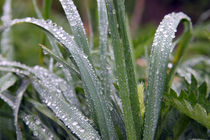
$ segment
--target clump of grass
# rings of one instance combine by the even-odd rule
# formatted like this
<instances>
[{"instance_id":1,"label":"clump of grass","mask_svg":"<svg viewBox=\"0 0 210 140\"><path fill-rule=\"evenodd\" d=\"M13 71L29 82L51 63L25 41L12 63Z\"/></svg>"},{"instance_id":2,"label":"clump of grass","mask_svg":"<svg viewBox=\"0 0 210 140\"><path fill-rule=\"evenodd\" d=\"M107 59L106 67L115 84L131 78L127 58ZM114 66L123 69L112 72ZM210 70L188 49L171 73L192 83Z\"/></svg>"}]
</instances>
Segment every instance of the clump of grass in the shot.
<instances>
[{"instance_id":1,"label":"clump of grass","mask_svg":"<svg viewBox=\"0 0 210 140\"><path fill-rule=\"evenodd\" d=\"M166 123L173 113L174 108L185 114L175 113L183 117L179 121L174 115L174 119L171 132L172 138L177 139L186 130L180 128L179 122L191 118L196 120L196 124L200 127L204 128L203 134L207 135L206 128L210 128L209 102L207 84L199 85L194 77L188 81L185 81L187 90L181 92L178 97L179 93L171 89L174 77L184 51L190 41L192 34L192 25L189 17L182 12L169 14L165 16L156 31L152 46L152 50L148 59L148 83L138 85L132 51L132 42L130 38L126 15L123 0L118 0L114 4L112 0L97 0L98 11L99 39L99 65L93 58L92 54L94 50L90 49L89 44L84 27L76 7L72 0L59 0L62 6L69 23L72 33L68 33L60 26L50 20L44 20L34 0L33 2L39 19L28 17L21 19L15 19L7 21L0 28L1 31L5 33L14 25L22 23L29 23L38 26L45 34L50 43L51 47L47 47L43 44L40 45L44 51L45 57L50 57L48 69L38 66L30 67L25 65L8 59L3 52L0 61L0 70L3 71L0 81L0 98L6 102L11 107L14 112L14 119L17 139L27 138L31 138L32 134L39 139L82 139L86 140L95 139L111 140L122 139L135 140L140 139L149 140L162 138L167 139L169 135L164 136L164 131L168 124ZM174 41L176 31L179 23L183 21L185 25L185 29L182 36ZM177 46L171 69L168 68L169 56L172 52L174 46ZM46 0L44 14L44 18L48 17L49 7ZM11 48L10 44L2 44L1 47ZM67 58L65 57L60 48L64 48ZM1 40L9 39L9 36L3 36ZM31 135L26 134L30 128ZM58 61L55 65L53 60ZM5 5L10 1L6 0ZM107 34L110 29L110 36ZM47 1L51 4L52 1ZM187 128L187 122L185 128Z\"/></svg>"}]
</instances>

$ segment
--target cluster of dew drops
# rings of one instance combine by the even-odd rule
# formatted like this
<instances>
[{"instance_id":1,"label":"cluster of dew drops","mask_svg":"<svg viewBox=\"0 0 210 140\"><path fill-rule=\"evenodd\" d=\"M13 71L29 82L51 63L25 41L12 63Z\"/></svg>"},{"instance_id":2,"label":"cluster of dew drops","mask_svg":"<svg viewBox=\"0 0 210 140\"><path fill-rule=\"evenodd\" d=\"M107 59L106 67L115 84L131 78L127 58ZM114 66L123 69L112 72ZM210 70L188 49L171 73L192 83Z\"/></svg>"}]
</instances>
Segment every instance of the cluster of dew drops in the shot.
<instances>
[{"instance_id":1,"label":"cluster of dew drops","mask_svg":"<svg viewBox=\"0 0 210 140\"><path fill-rule=\"evenodd\" d=\"M32 128L34 136L37 136L42 137L42 134L39 132L42 132L46 135L47 134L49 140L52 140L54 136L53 135L49 130L46 130L48 129L44 127L39 119L30 115L24 115L23 120L25 121L26 125L28 125L31 130Z\"/></svg>"}]
</instances>

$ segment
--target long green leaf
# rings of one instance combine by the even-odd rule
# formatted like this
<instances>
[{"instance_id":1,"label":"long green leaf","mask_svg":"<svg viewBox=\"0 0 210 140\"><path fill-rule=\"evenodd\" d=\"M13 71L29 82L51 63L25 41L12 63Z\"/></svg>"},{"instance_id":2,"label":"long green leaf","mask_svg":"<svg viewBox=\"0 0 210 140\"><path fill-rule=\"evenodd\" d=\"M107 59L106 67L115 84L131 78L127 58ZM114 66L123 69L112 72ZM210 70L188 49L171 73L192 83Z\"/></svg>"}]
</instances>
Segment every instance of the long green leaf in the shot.
<instances>
[{"instance_id":1,"label":"long green leaf","mask_svg":"<svg viewBox=\"0 0 210 140\"><path fill-rule=\"evenodd\" d=\"M166 90L169 89L170 89L170 87L173 81L175 74L175 72L179 63L180 63L181 57L181 55L182 57L184 53L187 47L187 46L191 39L192 35L191 30L185 29L187 30L185 34L183 34L183 37L182 35L178 42L176 53L175 52L174 58L172 62L173 67L171 69L169 73L167 78L166 83L168 83L168 88L167 86ZM187 25L186 26L185 24L186 28L188 28Z\"/></svg>"},{"instance_id":2,"label":"long green leaf","mask_svg":"<svg viewBox=\"0 0 210 140\"><path fill-rule=\"evenodd\" d=\"M100 37L99 35L100 41L100 70L102 85L103 93L107 96L111 95L110 94L110 80L108 71L107 66L107 45L108 27L108 20L106 7L105 2L104 0L97 0L98 9L99 27L99 31Z\"/></svg>"},{"instance_id":3,"label":"long green leaf","mask_svg":"<svg viewBox=\"0 0 210 140\"><path fill-rule=\"evenodd\" d=\"M1 76L0 83L0 93L6 90L13 85L14 85L15 81L16 83L17 77L16 76L10 73L7 74L2 77Z\"/></svg>"},{"instance_id":4,"label":"long green leaf","mask_svg":"<svg viewBox=\"0 0 210 140\"><path fill-rule=\"evenodd\" d=\"M73 0L58 0L60 1L65 13L70 25L74 38L74 39L77 44L84 52L88 57L89 61L91 61L91 58L87 37L86 38L86 33L81 19L76 7L74 4Z\"/></svg>"},{"instance_id":5,"label":"long green leaf","mask_svg":"<svg viewBox=\"0 0 210 140\"><path fill-rule=\"evenodd\" d=\"M110 28L112 41L114 53L116 67L116 71L119 85L120 92L119 90L120 97L122 101L122 105L123 109L125 126L126 127L127 137L129 140L133 140L137 139L137 133L135 129L134 117L132 111L131 103L129 94L129 90L127 82L126 69L125 64L125 60L123 52L123 49L120 42L120 39L117 26L118 23L117 22L116 12L114 8L114 5L112 0L106 0L107 9L108 13L109 27Z\"/></svg>"},{"instance_id":6,"label":"long green leaf","mask_svg":"<svg viewBox=\"0 0 210 140\"><path fill-rule=\"evenodd\" d=\"M14 110L14 122L16 130L17 140L22 140L22 136L20 128L18 124L18 119L19 109L21 104L22 98L25 92L28 87L29 83L29 80L23 80L21 84L16 93L15 107Z\"/></svg>"},{"instance_id":7,"label":"long green leaf","mask_svg":"<svg viewBox=\"0 0 210 140\"><path fill-rule=\"evenodd\" d=\"M145 115L144 130L143 139L146 140L152 140L154 137L157 123L159 114L161 101L163 92L164 92L166 76L166 72L168 63L169 55L171 51L172 43L172 41L175 36L176 29L181 20L187 21L189 27L191 25L189 17L184 14L180 12L181 13L173 13L165 16L161 23L160 24L156 32L152 47L152 50L150 56L149 72L148 83L146 99L146 110Z\"/></svg>"},{"instance_id":8,"label":"long green leaf","mask_svg":"<svg viewBox=\"0 0 210 140\"><path fill-rule=\"evenodd\" d=\"M46 47L42 45L41 45L43 49L44 50L58 62L65 67L69 69L70 72L80 78L81 78L79 72L75 69L62 58L57 55L50 50Z\"/></svg>"},{"instance_id":9,"label":"long green leaf","mask_svg":"<svg viewBox=\"0 0 210 140\"><path fill-rule=\"evenodd\" d=\"M138 101L137 86L136 78L133 61L132 46L130 45L131 43L129 39L129 34L128 26L125 24L127 23L126 18L124 2L123 0L117 0L118 18L119 20L120 34L122 38L124 54L125 61L126 71L128 82L129 94L131 105L133 115L134 123L135 121L135 126L137 137L137 139L139 139L142 132L141 133L141 128L143 124L143 122L141 118L141 113L139 99Z\"/></svg>"},{"instance_id":10,"label":"long green leaf","mask_svg":"<svg viewBox=\"0 0 210 140\"><path fill-rule=\"evenodd\" d=\"M13 59L13 55L14 51L13 49L14 49L11 43L11 29L9 28L2 33L2 38L0 43L1 47L1 54L8 59ZM3 8L3 14L1 18L3 25L5 25L9 22L11 21L12 15L11 16L12 11L11 4L11 0L5 0L5 2Z\"/></svg>"},{"instance_id":11,"label":"long green leaf","mask_svg":"<svg viewBox=\"0 0 210 140\"><path fill-rule=\"evenodd\" d=\"M15 98L9 94L7 93L9 92L5 92L8 88L14 85L17 80L17 77L11 73L7 73L7 74L0 78L0 98L3 100L13 109L15 108Z\"/></svg>"}]
</instances>

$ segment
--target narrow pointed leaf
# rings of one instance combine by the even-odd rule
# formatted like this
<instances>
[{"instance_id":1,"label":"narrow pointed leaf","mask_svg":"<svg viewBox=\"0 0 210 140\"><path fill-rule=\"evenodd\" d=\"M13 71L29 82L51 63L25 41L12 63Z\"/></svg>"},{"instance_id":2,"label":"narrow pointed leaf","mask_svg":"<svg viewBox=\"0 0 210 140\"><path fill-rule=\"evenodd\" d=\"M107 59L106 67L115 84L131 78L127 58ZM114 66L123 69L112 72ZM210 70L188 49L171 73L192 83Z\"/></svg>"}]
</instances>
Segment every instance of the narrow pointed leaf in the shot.
<instances>
[{"instance_id":1,"label":"narrow pointed leaf","mask_svg":"<svg viewBox=\"0 0 210 140\"><path fill-rule=\"evenodd\" d=\"M137 139L139 139L142 132L141 131L143 123L141 116L140 104L138 99L137 88L136 76L135 74L133 56L132 52L132 48L131 43L129 39L129 33L128 26L125 24L127 23L126 18L124 1L122 0L117 0L117 6L119 23L120 31L121 39L122 37L124 55L125 61L126 72L128 81L129 95L130 98L132 111L135 124L136 133L137 135Z\"/></svg>"},{"instance_id":2,"label":"narrow pointed leaf","mask_svg":"<svg viewBox=\"0 0 210 140\"><path fill-rule=\"evenodd\" d=\"M13 85L14 85L17 80L17 77L11 73L7 73L7 74L2 77L1 76L0 83L0 93L1 93L6 90Z\"/></svg>"},{"instance_id":3,"label":"narrow pointed leaf","mask_svg":"<svg viewBox=\"0 0 210 140\"><path fill-rule=\"evenodd\" d=\"M5 102L13 109L15 108L15 97L10 94L11 93L7 91L3 91L5 92L0 93L0 98Z\"/></svg>"},{"instance_id":4,"label":"narrow pointed leaf","mask_svg":"<svg viewBox=\"0 0 210 140\"><path fill-rule=\"evenodd\" d=\"M43 19L42 15L39 9L36 1L38 0L32 0L33 6L35 10L36 14L39 19Z\"/></svg>"},{"instance_id":5,"label":"narrow pointed leaf","mask_svg":"<svg viewBox=\"0 0 210 140\"><path fill-rule=\"evenodd\" d=\"M123 112L124 114L124 119L126 130L127 138L130 140L136 140L137 138L137 133L135 129L134 116L133 116L131 103L129 95L129 90L128 86L126 73L125 60L123 52L123 49L121 44L120 37L118 32L116 12L114 6L113 1L111 0L106 0L106 4L108 13L109 27L110 28L112 41L114 53L116 68L117 77L119 85L119 94L122 101Z\"/></svg>"},{"instance_id":6,"label":"narrow pointed leaf","mask_svg":"<svg viewBox=\"0 0 210 140\"><path fill-rule=\"evenodd\" d=\"M20 86L17 91L16 96L15 102L14 115L14 122L16 130L17 140L22 140L22 136L20 128L18 124L18 115L20 106L22 99L23 96L29 84L29 81L27 80L23 80L22 84Z\"/></svg>"},{"instance_id":7,"label":"narrow pointed leaf","mask_svg":"<svg viewBox=\"0 0 210 140\"><path fill-rule=\"evenodd\" d=\"M75 69L63 59L54 53L46 47L42 45L41 45L43 49L44 50L51 56L61 64L65 67L69 69L71 73L75 75L80 78L81 78L79 72Z\"/></svg>"},{"instance_id":8,"label":"narrow pointed leaf","mask_svg":"<svg viewBox=\"0 0 210 140\"><path fill-rule=\"evenodd\" d=\"M13 47L11 43L11 29L9 28L2 33L2 38L0 43L1 47L1 54L8 59L10 59L10 61L13 57ZM3 25L5 25L9 22L11 21L12 15L11 16L12 11L11 6L11 0L5 0L5 2L3 8L3 14L1 18Z\"/></svg>"},{"instance_id":9,"label":"narrow pointed leaf","mask_svg":"<svg viewBox=\"0 0 210 140\"><path fill-rule=\"evenodd\" d=\"M86 34L82 21L75 5L74 4L73 0L60 0L60 1L65 13L70 25L74 38L74 39L77 44L84 52L88 57L89 59L90 62L91 60L91 59L88 42L86 35Z\"/></svg>"},{"instance_id":10,"label":"narrow pointed leaf","mask_svg":"<svg viewBox=\"0 0 210 140\"><path fill-rule=\"evenodd\" d=\"M98 15L99 21L98 20L99 30L100 37L99 35L100 43L100 70L103 92L106 96L109 96L110 94L110 80L108 71L107 66L107 46L108 28L108 20L106 7L105 2L104 0L97 0L98 11Z\"/></svg>"},{"instance_id":11,"label":"narrow pointed leaf","mask_svg":"<svg viewBox=\"0 0 210 140\"><path fill-rule=\"evenodd\" d=\"M148 89L146 97L146 108L145 117L144 130L143 139L146 140L152 140L154 137L157 123L159 115L161 101L163 92L164 92L166 76L166 72L168 63L169 55L171 51L172 43L172 41L175 36L176 29L181 20L187 21L190 30L191 26L191 25L189 17L184 14L180 12L181 13L173 13L165 16L161 23L160 24L155 34L155 37L153 42L152 49L150 56L149 70L148 85L147 89Z\"/></svg>"}]
</instances>

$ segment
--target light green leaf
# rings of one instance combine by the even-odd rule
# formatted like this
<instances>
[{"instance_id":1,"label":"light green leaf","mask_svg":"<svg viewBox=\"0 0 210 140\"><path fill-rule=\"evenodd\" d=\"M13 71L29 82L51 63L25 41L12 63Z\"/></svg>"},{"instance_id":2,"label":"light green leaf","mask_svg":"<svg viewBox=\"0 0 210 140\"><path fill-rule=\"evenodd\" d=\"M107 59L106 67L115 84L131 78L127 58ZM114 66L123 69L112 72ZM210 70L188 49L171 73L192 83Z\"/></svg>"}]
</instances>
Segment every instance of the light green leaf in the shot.
<instances>
[{"instance_id":1,"label":"light green leaf","mask_svg":"<svg viewBox=\"0 0 210 140\"><path fill-rule=\"evenodd\" d=\"M133 114L132 109L129 93L129 89L127 79L126 71L125 60L123 52L123 48L121 45L120 37L118 31L118 29L117 24L118 26L117 20L116 13L113 2L112 0L106 0L106 4L108 13L109 26L111 33L112 42L114 53L115 62L116 68L117 79L119 84L119 94L122 102L123 114L126 131L127 138L130 140L136 140L137 138L137 133L135 127L135 123Z\"/></svg>"},{"instance_id":2,"label":"light green leaf","mask_svg":"<svg viewBox=\"0 0 210 140\"><path fill-rule=\"evenodd\" d=\"M20 128L18 124L18 117L19 109L21 104L22 98L27 88L28 88L29 82L28 80L23 80L16 93L15 105L14 112L14 122L16 130L17 140L22 140L22 136Z\"/></svg>"},{"instance_id":3,"label":"light green leaf","mask_svg":"<svg viewBox=\"0 0 210 140\"><path fill-rule=\"evenodd\" d=\"M100 75L102 83L103 93L107 96L111 95L110 94L110 80L108 71L107 66L107 49L108 25L108 20L106 7L105 2L104 0L97 0L98 11L98 15L99 21L98 20L99 30L100 48Z\"/></svg>"},{"instance_id":4,"label":"light green leaf","mask_svg":"<svg viewBox=\"0 0 210 140\"><path fill-rule=\"evenodd\" d=\"M11 60L13 59L13 55L14 51L13 49L14 49L11 43L11 29L9 28L5 30L2 34L2 38L0 43L1 47L1 54L8 59ZM9 21L10 23L12 16L11 14L12 12L11 4L11 0L5 0L5 2L3 8L3 14L1 18L3 25L7 25Z\"/></svg>"},{"instance_id":5,"label":"light green leaf","mask_svg":"<svg viewBox=\"0 0 210 140\"><path fill-rule=\"evenodd\" d=\"M137 88L136 76L134 68L134 63L135 61L133 59L132 47L131 42L129 38L129 32L126 18L124 1L122 0L117 0L117 4L118 16L119 21L120 33L122 40L124 54L126 71L127 78L129 91L129 94L131 105L134 121L136 133L137 135L137 139L139 139L142 132L141 131L143 125L143 121L141 117L141 111L140 104L138 99Z\"/></svg>"},{"instance_id":6,"label":"light green leaf","mask_svg":"<svg viewBox=\"0 0 210 140\"><path fill-rule=\"evenodd\" d=\"M80 49L82 49L84 52L88 57L89 61L91 61L91 57L89 48L88 41L86 35L86 34L82 21L75 5L74 4L73 0L58 0L60 1L65 13L70 25L74 38L75 41Z\"/></svg>"},{"instance_id":7,"label":"light green leaf","mask_svg":"<svg viewBox=\"0 0 210 140\"><path fill-rule=\"evenodd\" d=\"M189 17L184 14L180 12L181 13L172 13L168 15L166 15L160 24L155 34L155 37L153 42L152 49L150 56L149 70L148 83L146 99L146 108L145 117L144 130L143 139L146 140L152 140L154 137L156 129L156 127L159 115L161 101L162 99L162 95L165 89L166 73L168 63L169 55L171 51L172 43L172 41L175 36L176 29L180 21L185 20L183 21L187 21L189 27L191 25Z\"/></svg>"},{"instance_id":8,"label":"light green leaf","mask_svg":"<svg viewBox=\"0 0 210 140\"><path fill-rule=\"evenodd\" d=\"M58 119L52 111L44 104L42 104L36 101L37 100L30 99L28 99L26 100L33 104L34 107L40 112L55 122L64 129L71 139L71 137L74 137L73 134L72 135L68 128L64 125L62 121Z\"/></svg>"},{"instance_id":9,"label":"light green leaf","mask_svg":"<svg viewBox=\"0 0 210 140\"><path fill-rule=\"evenodd\" d=\"M13 85L14 85L17 80L17 77L11 73L7 73L7 74L2 77L1 76L0 83L0 93L1 93L6 90Z\"/></svg>"}]
</instances>

